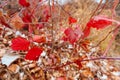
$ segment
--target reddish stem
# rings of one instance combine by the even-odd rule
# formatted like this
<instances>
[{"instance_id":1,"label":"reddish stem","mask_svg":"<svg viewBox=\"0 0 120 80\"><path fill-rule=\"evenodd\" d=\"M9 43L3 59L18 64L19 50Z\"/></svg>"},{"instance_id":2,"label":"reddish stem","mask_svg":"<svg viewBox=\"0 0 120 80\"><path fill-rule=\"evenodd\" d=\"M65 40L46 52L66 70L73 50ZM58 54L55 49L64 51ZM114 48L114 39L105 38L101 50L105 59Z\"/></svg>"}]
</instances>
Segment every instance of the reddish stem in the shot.
<instances>
[{"instance_id":1,"label":"reddish stem","mask_svg":"<svg viewBox=\"0 0 120 80\"><path fill-rule=\"evenodd\" d=\"M120 27L120 25L117 26L119 27L115 29L114 34L110 41L109 40L108 46L105 51L103 55L105 57L110 49L115 38L119 31Z\"/></svg>"}]
</instances>

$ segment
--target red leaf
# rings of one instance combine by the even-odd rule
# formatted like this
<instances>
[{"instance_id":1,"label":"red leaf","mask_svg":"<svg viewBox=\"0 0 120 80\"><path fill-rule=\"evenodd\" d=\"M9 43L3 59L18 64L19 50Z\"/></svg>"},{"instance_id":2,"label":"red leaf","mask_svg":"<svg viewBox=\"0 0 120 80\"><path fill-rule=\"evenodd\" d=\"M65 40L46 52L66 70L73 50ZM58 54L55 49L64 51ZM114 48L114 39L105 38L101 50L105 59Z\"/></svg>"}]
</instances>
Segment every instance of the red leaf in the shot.
<instances>
[{"instance_id":1,"label":"red leaf","mask_svg":"<svg viewBox=\"0 0 120 80\"><path fill-rule=\"evenodd\" d=\"M38 60L38 59L41 54L43 50L43 49L38 47L35 47L31 48L28 52L25 57L25 59L30 60Z\"/></svg>"},{"instance_id":2,"label":"red leaf","mask_svg":"<svg viewBox=\"0 0 120 80\"><path fill-rule=\"evenodd\" d=\"M8 24L4 18L5 17L0 17L0 23L6 27L11 28L9 24Z\"/></svg>"},{"instance_id":3,"label":"red leaf","mask_svg":"<svg viewBox=\"0 0 120 80\"><path fill-rule=\"evenodd\" d=\"M80 59L74 61L74 63L78 65L79 68L82 68L81 59L79 60Z\"/></svg>"},{"instance_id":4,"label":"red leaf","mask_svg":"<svg viewBox=\"0 0 120 80\"><path fill-rule=\"evenodd\" d=\"M48 21L51 16L48 14L47 16L46 14L45 21L45 22L49 22Z\"/></svg>"},{"instance_id":5,"label":"red leaf","mask_svg":"<svg viewBox=\"0 0 120 80\"><path fill-rule=\"evenodd\" d=\"M30 5L30 3L25 0L19 0L19 4L23 6L24 7L29 7Z\"/></svg>"},{"instance_id":6,"label":"red leaf","mask_svg":"<svg viewBox=\"0 0 120 80\"><path fill-rule=\"evenodd\" d=\"M72 44L77 41L77 37L74 32L72 28L67 28L64 32L66 36L66 37L69 41L71 44Z\"/></svg>"},{"instance_id":7,"label":"red leaf","mask_svg":"<svg viewBox=\"0 0 120 80\"><path fill-rule=\"evenodd\" d=\"M9 24L3 21L0 21L0 23L6 27L11 28Z\"/></svg>"},{"instance_id":8,"label":"red leaf","mask_svg":"<svg viewBox=\"0 0 120 80\"><path fill-rule=\"evenodd\" d=\"M33 37L33 41L40 43L45 43L46 42L46 38L44 36L34 35Z\"/></svg>"},{"instance_id":9,"label":"red leaf","mask_svg":"<svg viewBox=\"0 0 120 80\"><path fill-rule=\"evenodd\" d=\"M40 24L36 24L37 29L41 29L45 26L44 25L43 23L38 23Z\"/></svg>"},{"instance_id":10,"label":"red leaf","mask_svg":"<svg viewBox=\"0 0 120 80\"><path fill-rule=\"evenodd\" d=\"M84 36L83 34L82 38L87 38L85 37L89 36L91 27L94 28L96 28L98 30L106 27L110 25L111 25L113 20L110 19L106 17L102 16L96 16L88 22L86 27L83 32L84 32Z\"/></svg>"},{"instance_id":11,"label":"red leaf","mask_svg":"<svg viewBox=\"0 0 120 80\"><path fill-rule=\"evenodd\" d=\"M28 50L29 48L30 42L24 38L20 37L19 37L12 39L12 45L11 46L13 50Z\"/></svg>"},{"instance_id":12,"label":"red leaf","mask_svg":"<svg viewBox=\"0 0 120 80\"><path fill-rule=\"evenodd\" d=\"M81 37L82 33L79 27L77 27L73 30L72 28L67 28L64 32L66 36L63 37L64 42L65 41L69 41L71 44L75 44L73 43L75 42Z\"/></svg>"},{"instance_id":13,"label":"red leaf","mask_svg":"<svg viewBox=\"0 0 120 80\"><path fill-rule=\"evenodd\" d=\"M106 20L109 18L102 16L95 16L94 18L90 20L87 24L88 27L92 27L97 29L101 29L106 27L111 24L112 24L112 21Z\"/></svg>"},{"instance_id":14,"label":"red leaf","mask_svg":"<svg viewBox=\"0 0 120 80\"><path fill-rule=\"evenodd\" d=\"M32 19L30 14L26 13L22 14L24 15L22 18L23 22L28 23L32 22Z\"/></svg>"},{"instance_id":15,"label":"red leaf","mask_svg":"<svg viewBox=\"0 0 120 80\"><path fill-rule=\"evenodd\" d=\"M76 19L70 16L69 19L69 24L76 23L78 21Z\"/></svg>"}]
</instances>

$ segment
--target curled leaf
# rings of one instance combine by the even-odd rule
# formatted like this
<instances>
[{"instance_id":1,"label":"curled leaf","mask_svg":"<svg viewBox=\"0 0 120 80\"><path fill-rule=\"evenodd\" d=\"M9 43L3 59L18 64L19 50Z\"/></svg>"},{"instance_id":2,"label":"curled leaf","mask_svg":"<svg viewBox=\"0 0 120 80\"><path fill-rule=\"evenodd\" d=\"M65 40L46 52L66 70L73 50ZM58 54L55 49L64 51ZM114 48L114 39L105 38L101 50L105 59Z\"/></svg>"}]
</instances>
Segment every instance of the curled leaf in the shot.
<instances>
[{"instance_id":1,"label":"curled leaf","mask_svg":"<svg viewBox=\"0 0 120 80\"><path fill-rule=\"evenodd\" d=\"M46 42L46 38L44 36L34 35L33 37L33 41L40 43L42 43Z\"/></svg>"},{"instance_id":2,"label":"curled leaf","mask_svg":"<svg viewBox=\"0 0 120 80\"><path fill-rule=\"evenodd\" d=\"M102 29L112 24L112 22L116 22L115 21L108 18L109 17L101 16L96 16L90 20L87 24L83 32L85 34L81 37L83 38L87 38L85 37L89 36L91 27L94 28L98 29L96 30Z\"/></svg>"},{"instance_id":3,"label":"curled leaf","mask_svg":"<svg viewBox=\"0 0 120 80\"><path fill-rule=\"evenodd\" d=\"M14 50L28 50L29 48L30 42L24 38L20 37L19 37L12 39L12 43L11 48Z\"/></svg>"},{"instance_id":4,"label":"curled leaf","mask_svg":"<svg viewBox=\"0 0 120 80\"><path fill-rule=\"evenodd\" d=\"M87 24L87 27L92 27L97 29L101 29L106 27L112 24L112 21L108 20L109 18L108 17L100 16L95 16L94 18L90 20Z\"/></svg>"},{"instance_id":5,"label":"curled leaf","mask_svg":"<svg viewBox=\"0 0 120 80\"><path fill-rule=\"evenodd\" d=\"M78 21L76 19L70 16L69 19L69 24L76 23Z\"/></svg>"},{"instance_id":6,"label":"curled leaf","mask_svg":"<svg viewBox=\"0 0 120 80\"><path fill-rule=\"evenodd\" d=\"M23 6L24 7L29 7L30 5L30 3L25 0L19 0L19 4Z\"/></svg>"},{"instance_id":7,"label":"curled leaf","mask_svg":"<svg viewBox=\"0 0 120 80\"><path fill-rule=\"evenodd\" d=\"M32 48L28 51L28 52L25 57L25 59L30 60L38 60L39 57L43 51L43 49L38 47L34 47Z\"/></svg>"}]
</instances>

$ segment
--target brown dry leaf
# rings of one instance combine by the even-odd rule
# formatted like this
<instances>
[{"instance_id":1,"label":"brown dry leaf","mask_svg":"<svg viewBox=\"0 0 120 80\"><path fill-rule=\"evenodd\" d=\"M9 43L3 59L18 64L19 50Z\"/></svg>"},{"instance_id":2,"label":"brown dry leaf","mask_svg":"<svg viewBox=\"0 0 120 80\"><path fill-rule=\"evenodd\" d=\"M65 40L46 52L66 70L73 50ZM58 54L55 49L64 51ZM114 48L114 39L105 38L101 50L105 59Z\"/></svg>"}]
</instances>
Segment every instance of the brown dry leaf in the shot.
<instances>
[{"instance_id":1,"label":"brown dry leaf","mask_svg":"<svg viewBox=\"0 0 120 80\"><path fill-rule=\"evenodd\" d=\"M23 25L24 25L22 20L20 16L19 17L19 13L18 13L14 14L15 15L11 18L10 22L11 26L13 26L15 29L20 30L22 29Z\"/></svg>"},{"instance_id":2,"label":"brown dry leaf","mask_svg":"<svg viewBox=\"0 0 120 80\"><path fill-rule=\"evenodd\" d=\"M17 71L19 67L17 64L11 64L8 68L9 70L13 72L17 72Z\"/></svg>"}]
</instances>

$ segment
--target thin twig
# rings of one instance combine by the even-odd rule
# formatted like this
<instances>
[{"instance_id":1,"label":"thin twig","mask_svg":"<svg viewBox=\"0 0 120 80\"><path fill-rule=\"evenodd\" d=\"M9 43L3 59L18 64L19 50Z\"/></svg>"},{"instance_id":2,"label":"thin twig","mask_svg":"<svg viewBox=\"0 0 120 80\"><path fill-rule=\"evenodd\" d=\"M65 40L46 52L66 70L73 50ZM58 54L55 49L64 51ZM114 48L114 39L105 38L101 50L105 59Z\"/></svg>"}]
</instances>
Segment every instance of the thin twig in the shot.
<instances>
[{"instance_id":1,"label":"thin twig","mask_svg":"<svg viewBox=\"0 0 120 80\"><path fill-rule=\"evenodd\" d=\"M120 60L120 57L101 57L97 58L94 58L82 60L81 62L84 61L90 61L103 59L106 60Z\"/></svg>"},{"instance_id":2,"label":"thin twig","mask_svg":"<svg viewBox=\"0 0 120 80\"><path fill-rule=\"evenodd\" d=\"M108 3L108 0L106 0L106 1L103 6L99 13L99 14L104 10Z\"/></svg>"},{"instance_id":3,"label":"thin twig","mask_svg":"<svg viewBox=\"0 0 120 80\"><path fill-rule=\"evenodd\" d=\"M100 45L109 35L117 29L119 28L119 26L109 32L99 43L95 46L93 47L96 47Z\"/></svg>"},{"instance_id":4,"label":"thin twig","mask_svg":"<svg viewBox=\"0 0 120 80\"><path fill-rule=\"evenodd\" d=\"M90 18L91 19L96 13L103 1L104 0L101 0L97 7L92 14Z\"/></svg>"},{"instance_id":5,"label":"thin twig","mask_svg":"<svg viewBox=\"0 0 120 80\"><path fill-rule=\"evenodd\" d=\"M75 60L80 62L80 63L85 61L89 61L102 60L120 60L120 57L101 57L97 58L95 58L85 59L82 60L80 59ZM75 61L71 62L65 62L67 63L60 65L62 66L56 66L45 70L49 70L54 69L54 70L62 68L71 64L75 63Z\"/></svg>"},{"instance_id":6,"label":"thin twig","mask_svg":"<svg viewBox=\"0 0 120 80\"><path fill-rule=\"evenodd\" d=\"M120 25L117 26L119 27L115 29L114 34L110 41L109 40L108 46L105 51L103 55L105 57L110 49L111 46L115 38L119 31L120 27Z\"/></svg>"},{"instance_id":7,"label":"thin twig","mask_svg":"<svg viewBox=\"0 0 120 80\"><path fill-rule=\"evenodd\" d=\"M51 48L51 52L50 53L53 53L53 48L54 48L54 37L56 36L54 34L53 12L52 12L52 7L50 3L50 0L48 1L48 4L50 8L50 16L51 16L51 27L52 27L51 34L52 35L52 48ZM54 0L53 0L54 1ZM54 3L54 2L53 3Z\"/></svg>"},{"instance_id":8,"label":"thin twig","mask_svg":"<svg viewBox=\"0 0 120 80\"><path fill-rule=\"evenodd\" d=\"M61 8L64 12L70 16L71 14L64 9L63 6L62 6L56 1L55 1L58 6L59 4L59 8L60 6Z\"/></svg>"},{"instance_id":9,"label":"thin twig","mask_svg":"<svg viewBox=\"0 0 120 80\"><path fill-rule=\"evenodd\" d=\"M20 68L26 73L24 74L28 74L26 75L31 79L29 80L34 80L34 79L28 71L26 71L19 63Z\"/></svg>"}]
</instances>

